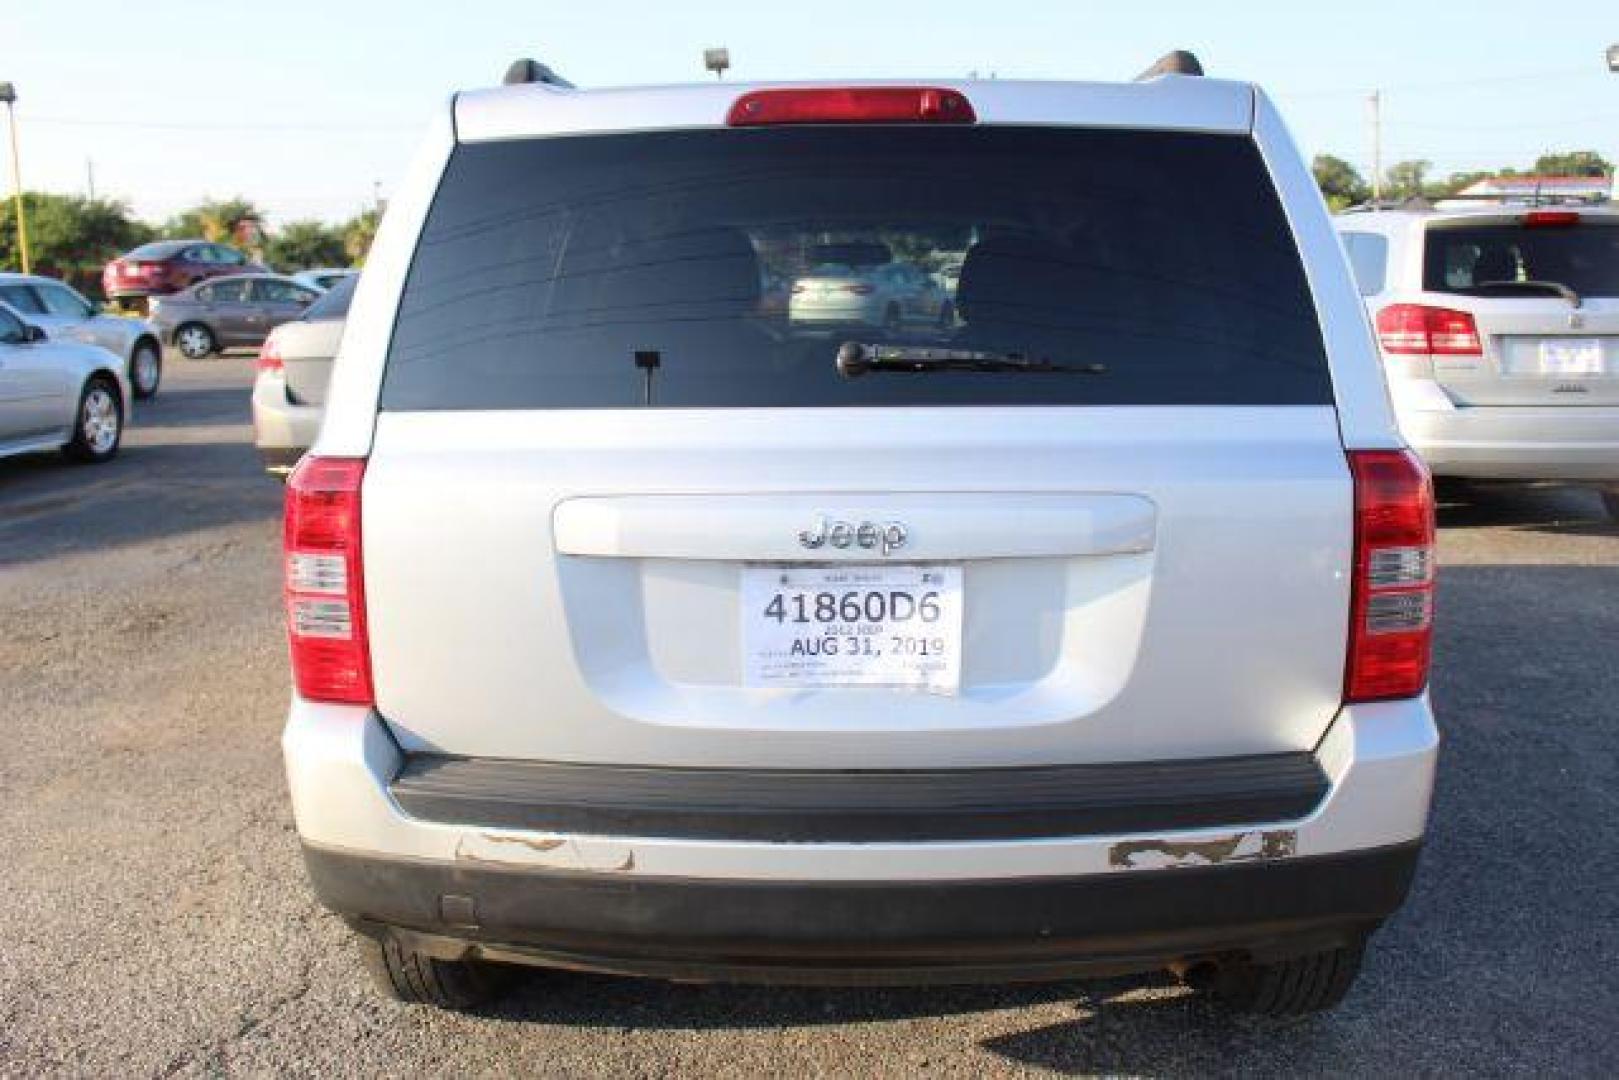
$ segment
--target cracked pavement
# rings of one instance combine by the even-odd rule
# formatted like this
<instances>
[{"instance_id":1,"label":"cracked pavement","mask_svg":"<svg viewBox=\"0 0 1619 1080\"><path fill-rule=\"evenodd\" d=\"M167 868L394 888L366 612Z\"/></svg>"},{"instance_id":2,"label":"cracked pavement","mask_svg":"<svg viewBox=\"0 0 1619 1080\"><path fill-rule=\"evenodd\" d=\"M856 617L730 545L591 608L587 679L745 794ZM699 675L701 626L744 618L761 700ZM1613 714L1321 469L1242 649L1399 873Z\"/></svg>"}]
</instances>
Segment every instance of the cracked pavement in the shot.
<instances>
[{"instance_id":1,"label":"cracked pavement","mask_svg":"<svg viewBox=\"0 0 1619 1080\"><path fill-rule=\"evenodd\" d=\"M1411 902L1377 939L1360 984L1338 1013L1286 1024L1228 1018L1162 979L920 990L783 990L669 984L563 974L528 977L510 999L481 1015L457 1016L383 1002L367 986L345 928L313 903L303 879L276 747L287 688L277 597L279 486L259 475L246 422L250 361L233 358L197 364L172 361L163 395L137 413L124 454L106 468L71 467L50 456L0 462L0 1075L536 1073L633 1076L880 1072L1234 1074L1426 1072L1605 1074L1619 1068L1615 855L1619 852L1619 663L1619 529L1598 519L1596 499L1576 489L1479 489L1443 510L1441 620L1435 693L1446 742L1431 838Z\"/></svg>"}]
</instances>

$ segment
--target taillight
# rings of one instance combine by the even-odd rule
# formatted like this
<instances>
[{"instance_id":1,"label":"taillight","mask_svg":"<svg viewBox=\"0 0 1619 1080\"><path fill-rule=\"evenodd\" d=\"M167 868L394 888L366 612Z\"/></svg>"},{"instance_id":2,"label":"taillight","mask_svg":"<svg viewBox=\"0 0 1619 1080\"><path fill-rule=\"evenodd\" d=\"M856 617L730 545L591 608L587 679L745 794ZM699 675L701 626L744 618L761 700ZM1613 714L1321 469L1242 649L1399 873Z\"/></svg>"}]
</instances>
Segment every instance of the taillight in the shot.
<instances>
[{"instance_id":1,"label":"taillight","mask_svg":"<svg viewBox=\"0 0 1619 1080\"><path fill-rule=\"evenodd\" d=\"M1377 315L1376 326L1380 344L1385 352L1398 355L1421 354L1482 356L1482 345L1474 318L1469 312L1416 304L1394 304L1380 310Z\"/></svg>"},{"instance_id":2,"label":"taillight","mask_svg":"<svg viewBox=\"0 0 1619 1080\"><path fill-rule=\"evenodd\" d=\"M286 493L284 529L284 594L293 678L298 692L305 700L353 704L372 704L373 696L364 596L360 524L360 491L366 463L364 459L304 457L289 477Z\"/></svg>"},{"instance_id":3,"label":"taillight","mask_svg":"<svg viewBox=\"0 0 1619 1080\"><path fill-rule=\"evenodd\" d=\"M1423 463L1411 451L1371 450L1348 452L1354 487L1355 526L1350 635L1344 700L1360 702L1409 697L1421 693L1428 681L1434 605L1434 502L1430 477Z\"/></svg>"},{"instance_id":4,"label":"taillight","mask_svg":"<svg viewBox=\"0 0 1619 1080\"><path fill-rule=\"evenodd\" d=\"M1567 210L1532 210L1523 215L1522 222L1525 227L1562 227L1576 225L1580 220L1580 215L1577 211Z\"/></svg>"},{"instance_id":5,"label":"taillight","mask_svg":"<svg viewBox=\"0 0 1619 1080\"><path fill-rule=\"evenodd\" d=\"M957 90L930 87L855 87L764 90L752 91L738 98L729 111L726 123L731 126L838 123L975 123L977 118L969 101Z\"/></svg>"},{"instance_id":6,"label":"taillight","mask_svg":"<svg viewBox=\"0 0 1619 1080\"><path fill-rule=\"evenodd\" d=\"M284 371L284 364L274 332L264 340L255 363L255 371L277 373Z\"/></svg>"},{"instance_id":7,"label":"taillight","mask_svg":"<svg viewBox=\"0 0 1619 1080\"><path fill-rule=\"evenodd\" d=\"M839 286L841 291L858 295L868 295L874 292L874 286L863 283L856 283Z\"/></svg>"}]
</instances>

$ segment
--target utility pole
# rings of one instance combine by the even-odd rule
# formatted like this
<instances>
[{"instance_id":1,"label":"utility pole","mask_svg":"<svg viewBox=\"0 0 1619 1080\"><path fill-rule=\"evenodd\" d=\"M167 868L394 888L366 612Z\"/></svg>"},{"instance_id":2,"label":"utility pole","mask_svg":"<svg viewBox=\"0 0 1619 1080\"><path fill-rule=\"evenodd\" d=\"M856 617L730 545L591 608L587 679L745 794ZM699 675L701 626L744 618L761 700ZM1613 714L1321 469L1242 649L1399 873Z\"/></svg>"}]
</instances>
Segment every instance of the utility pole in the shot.
<instances>
[{"instance_id":1,"label":"utility pole","mask_svg":"<svg viewBox=\"0 0 1619 1080\"><path fill-rule=\"evenodd\" d=\"M31 261L26 222L26 217L18 152L18 143L14 111L17 96L14 85L10 82L0 82L0 103L6 104L12 156L12 171L21 269L24 274L31 273Z\"/></svg>"},{"instance_id":2,"label":"utility pole","mask_svg":"<svg viewBox=\"0 0 1619 1080\"><path fill-rule=\"evenodd\" d=\"M1372 175L1371 180L1374 205L1381 200L1382 190L1381 105L1381 90L1373 90L1368 99L1371 132L1372 154Z\"/></svg>"},{"instance_id":3,"label":"utility pole","mask_svg":"<svg viewBox=\"0 0 1619 1080\"><path fill-rule=\"evenodd\" d=\"M93 159L87 158L86 163L87 191L89 201L94 202L96 199L94 169Z\"/></svg>"}]
</instances>

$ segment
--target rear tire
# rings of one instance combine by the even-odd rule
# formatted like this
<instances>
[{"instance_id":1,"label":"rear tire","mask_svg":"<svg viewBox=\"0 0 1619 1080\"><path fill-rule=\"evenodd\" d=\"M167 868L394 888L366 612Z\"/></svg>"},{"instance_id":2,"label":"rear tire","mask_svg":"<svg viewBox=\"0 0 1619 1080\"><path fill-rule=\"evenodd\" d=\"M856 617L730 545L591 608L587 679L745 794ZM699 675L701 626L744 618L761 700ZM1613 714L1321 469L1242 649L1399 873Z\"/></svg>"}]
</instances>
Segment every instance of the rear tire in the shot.
<instances>
[{"instance_id":1,"label":"rear tire","mask_svg":"<svg viewBox=\"0 0 1619 1080\"><path fill-rule=\"evenodd\" d=\"M199 360L209 357L217 350L217 341L212 331L206 326L199 323L188 323L177 329L174 335L174 344L181 354L188 359Z\"/></svg>"},{"instance_id":2,"label":"rear tire","mask_svg":"<svg viewBox=\"0 0 1619 1080\"><path fill-rule=\"evenodd\" d=\"M1239 964L1220 970L1213 980L1212 991L1223 1004L1237 1011L1273 1017L1298 1016L1327 1010L1339 1004L1351 988L1360 969L1364 946L1358 945L1268 963Z\"/></svg>"},{"instance_id":3,"label":"rear tire","mask_svg":"<svg viewBox=\"0 0 1619 1080\"><path fill-rule=\"evenodd\" d=\"M123 430L124 407L117 381L104 374L97 374L87 380L81 393L75 417L73 438L61 449L71 459L86 463L101 463L111 460L118 451Z\"/></svg>"},{"instance_id":4,"label":"rear tire","mask_svg":"<svg viewBox=\"0 0 1619 1080\"><path fill-rule=\"evenodd\" d=\"M129 368L129 376L134 397L143 400L155 397L161 382L162 367L161 350L155 342L146 339L137 345L131 357Z\"/></svg>"},{"instance_id":5,"label":"rear tire","mask_svg":"<svg viewBox=\"0 0 1619 1080\"><path fill-rule=\"evenodd\" d=\"M441 960L404 947L390 938L376 939L361 938L366 967L377 989L390 999L409 1004L423 1004L450 1010L468 1010L498 997L510 983L509 972L500 966L484 962Z\"/></svg>"}]
</instances>

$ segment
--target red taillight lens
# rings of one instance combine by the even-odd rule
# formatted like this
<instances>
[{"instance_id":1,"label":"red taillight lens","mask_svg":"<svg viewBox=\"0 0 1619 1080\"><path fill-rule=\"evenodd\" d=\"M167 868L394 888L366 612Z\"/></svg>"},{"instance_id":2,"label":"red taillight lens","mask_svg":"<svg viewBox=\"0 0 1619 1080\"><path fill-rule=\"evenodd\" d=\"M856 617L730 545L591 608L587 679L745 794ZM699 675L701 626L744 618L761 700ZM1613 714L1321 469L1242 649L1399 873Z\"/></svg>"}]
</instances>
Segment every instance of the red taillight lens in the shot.
<instances>
[{"instance_id":1,"label":"red taillight lens","mask_svg":"<svg viewBox=\"0 0 1619 1080\"><path fill-rule=\"evenodd\" d=\"M868 295L874 292L874 286L863 283L856 283L840 286L841 291L858 295Z\"/></svg>"},{"instance_id":2,"label":"red taillight lens","mask_svg":"<svg viewBox=\"0 0 1619 1080\"><path fill-rule=\"evenodd\" d=\"M867 87L764 90L748 92L736 100L727 116L728 126L841 123L976 123L976 114L965 96L954 90L926 87Z\"/></svg>"},{"instance_id":3,"label":"red taillight lens","mask_svg":"<svg viewBox=\"0 0 1619 1080\"><path fill-rule=\"evenodd\" d=\"M367 632L360 531L360 491L366 463L364 459L304 457L289 478L286 493L284 529L284 592L293 676L298 693L306 700L369 705L374 701Z\"/></svg>"},{"instance_id":4,"label":"red taillight lens","mask_svg":"<svg viewBox=\"0 0 1619 1080\"><path fill-rule=\"evenodd\" d=\"M255 369L259 372L282 372L284 368L284 363L273 332L263 343L255 363Z\"/></svg>"},{"instance_id":5,"label":"red taillight lens","mask_svg":"<svg viewBox=\"0 0 1619 1080\"><path fill-rule=\"evenodd\" d=\"M1577 211L1565 210L1532 210L1523 215L1522 222L1525 227L1564 227L1578 224L1580 220L1580 215Z\"/></svg>"},{"instance_id":6,"label":"red taillight lens","mask_svg":"<svg viewBox=\"0 0 1619 1080\"><path fill-rule=\"evenodd\" d=\"M1468 312L1416 304L1393 304L1379 311L1375 322L1379 341L1385 352L1395 354L1482 355L1482 346L1474 317Z\"/></svg>"},{"instance_id":7,"label":"red taillight lens","mask_svg":"<svg viewBox=\"0 0 1619 1080\"><path fill-rule=\"evenodd\" d=\"M1354 573L1351 591L1351 622L1344 700L1362 702L1407 697L1421 693L1428 681L1434 605L1434 500L1428 470L1411 451L1349 451L1355 502Z\"/></svg>"}]
</instances>

